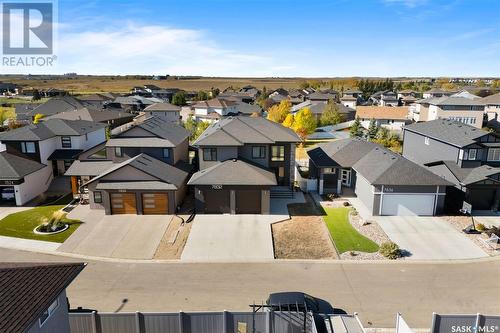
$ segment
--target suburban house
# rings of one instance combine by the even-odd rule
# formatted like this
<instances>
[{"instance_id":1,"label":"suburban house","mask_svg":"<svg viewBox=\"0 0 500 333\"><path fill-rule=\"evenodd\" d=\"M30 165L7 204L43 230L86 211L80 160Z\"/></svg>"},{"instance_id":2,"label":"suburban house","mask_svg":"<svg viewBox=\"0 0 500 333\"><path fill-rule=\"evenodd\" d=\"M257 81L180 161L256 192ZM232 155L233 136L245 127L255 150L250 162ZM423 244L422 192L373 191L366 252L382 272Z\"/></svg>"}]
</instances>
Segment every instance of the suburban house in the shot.
<instances>
[{"instance_id":1,"label":"suburban house","mask_svg":"<svg viewBox=\"0 0 500 333\"><path fill-rule=\"evenodd\" d=\"M19 93L19 88L16 84L10 83L0 82L0 95L7 96L18 95Z\"/></svg>"},{"instance_id":2,"label":"suburban house","mask_svg":"<svg viewBox=\"0 0 500 333\"><path fill-rule=\"evenodd\" d=\"M237 115L239 113L236 102L231 101L220 98L213 98L213 99L198 102L191 107L195 110L193 116L197 121L206 121L213 122L218 120L222 117L231 116Z\"/></svg>"},{"instance_id":3,"label":"suburban house","mask_svg":"<svg viewBox=\"0 0 500 333\"><path fill-rule=\"evenodd\" d=\"M330 100L332 100L336 101L337 99L338 93L335 91L331 90L328 90L324 91L319 91L311 93L305 97L307 98L305 99L309 100L314 103L326 103Z\"/></svg>"},{"instance_id":4,"label":"suburban house","mask_svg":"<svg viewBox=\"0 0 500 333\"><path fill-rule=\"evenodd\" d=\"M482 100L475 100L463 97L446 97L432 98L418 100L412 108L412 117L415 121L420 122L429 121L437 119L445 119L456 120L465 124L468 124L478 128L482 128L485 108Z\"/></svg>"},{"instance_id":5,"label":"suburban house","mask_svg":"<svg viewBox=\"0 0 500 333\"><path fill-rule=\"evenodd\" d=\"M358 98L351 95L345 95L344 93L344 96L340 98L340 102L345 106L354 109L356 109Z\"/></svg>"},{"instance_id":6,"label":"suburban house","mask_svg":"<svg viewBox=\"0 0 500 333\"><path fill-rule=\"evenodd\" d=\"M200 213L231 214L270 214L270 199L275 191L288 191L292 196L291 187L294 183L295 145L301 139L291 130L283 126L260 117L228 117L208 127L204 133L198 138L194 144L198 149L199 165L200 170L193 175L187 184L195 187L196 212Z\"/></svg>"},{"instance_id":7,"label":"suburban house","mask_svg":"<svg viewBox=\"0 0 500 333\"><path fill-rule=\"evenodd\" d=\"M386 106L391 106L396 107L400 104L399 103L396 93L395 93L392 91L386 91L381 93L378 105L383 107Z\"/></svg>"},{"instance_id":8,"label":"suburban house","mask_svg":"<svg viewBox=\"0 0 500 333\"><path fill-rule=\"evenodd\" d=\"M309 150L309 178L317 180L317 190L319 194L334 193L340 194L353 192L371 215L434 215L440 213L443 209L446 192L446 187L452 184L423 167L375 143L355 138L349 138L322 144Z\"/></svg>"},{"instance_id":9,"label":"suburban house","mask_svg":"<svg viewBox=\"0 0 500 333\"><path fill-rule=\"evenodd\" d=\"M418 92L415 91L410 89L404 89L406 90L401 90L397 92L397 99L400 100L405 98L406 97L411 97L415 98L418 96Z\"/></svg>"},{"instance_id":10,"label":"suburban house","mask_svg":"<svg viewBox=\"0 0 500 333\"><path fill-rule=\"evenodd\" d=\"M0 263L0 287L2 291L0 298L0 331L6 333L16 333L20 332L33 333L71 333L68 312L69 306L65 290L84 268L86 264L80 263L66 263L62 264L46 263Z\"/></svg>"},{"instance_id":11,"label":"suburban house","mask_svg":"<svg viewBox=\"0 0 500 333\"><path fill-rule=\"evenodd\" d=\"M104 209L106 214L174 214L177 208L182 203L186 189L186 183L190 169L188 162L188 141L189 133L182 127L155 117L151 117L143 122L134 124L105 142L79 154L78 159L66 172L66 176L71 176L74 195L88 192L89 205L91 209Z\"/></svg>"},{"instance_id":12,"label":"suburban house","mask_svg":"<svg viewBox=\"0 0 500 333\"><path fill-rule=\"evenodd\" d=\"M2 167L0 171L0 183L3 191L14 191L16 205L22 205L46 191L55 177L63 175L81 152L105 141L105 125L81 120L73 121L58 119L53 119L40 123L31 125L0 133L0 146Z\"/></svg>"},{"instance_id":13,"label":"suburban house","mask_svg":"<svg viewBox=\"0 0 500 333\"><path fill-rule=\"evenodd\" d=\"M368 129L372 119L375 120L376 126L381 127L387 128L389 130L394 131L401 132L403 127L407 124L411 123L411 120L409 116L409 108L404 106L402 107L394 107L388 106L384 107L378 106L358 106L356 110L356 117L360 119L361 124L364 128Z\"/></svg>"},{"instance_id":14,"label":"suburban house","mask_svg":"<svg viewBox=\"0 0 500 333\"><path fill-rule=\"evenodd\" d=\"M281 102L282 100L289 99L289 92L286 90L282 88L278 88L269 94L268 98L277 103Z\"/></svg>"},{"instance_id":15,"label":"suburban house","mask_svg":"<svg viewBox=\"0 0 500 333\"><path fill-rule=\"evenodd\" d=\"M105 124L111 128L117 127L127 123L133 120L134 115L121 109L98 109L100 110L85 107L74 111L67 111L43 118L43 122L44 121L51 119L80 120L84 120L99 123Z\"/></svg>"},{"instance_id":16,"label":"suburban house","mask_svg":"<svg viewBox=\"0 0 500 333\"><path fill-rule=\"evenodd\" d=\"M181 107L168 103L157 103L150 105L145 108L143 112L148 116L154 116L166 121L175 123L179 123L180 119L180 115Z\"/></svg>"},{"instance_id":17,"label":"suburban house","mask_svg":"<svg viewBox=\"0 0 500 333\"><path fill-rule=\"evenodd\" d=\"M447 91L437 88L433 88L423 93L422 98L423 96L423 99L433 98L437 98L444 97L448 96L448 97L456 93L456 91Z\"/></svg>"},{"instance_id":18,"label":"suburban house","mask_svg":"<svg viewBox=\"0 0 500 333\"><path fill-rule=\"evenodd\" d=\"M421 165L427 166L431 171L453 183L455 188L449 188L449 199L446 204L456 210L462 207L462 202L466 201L471 204L474 210L490 210L497 211L500 207L500 137L494 134L457 121L441 119L427 122L409 125L404 128L403 156Z\"/></svg>"},{"instance_id":19,"label":"suburban house","mask_svg":"<svg viewBox=\"0 0 500 333\"><path fill-rule=\"evenodd\" d=\"M480 100L484 105L485 107L484 111L485 111L487 117L487 121L495 120L500 121L499 117L500 109L500 93L499 93L485 97Z\"/></svg>"},{"instance_id":20,"label":"suburban house","mask_svg":"<svg viewBox=\"0 0 500 333\"><path fill-rule=\"evenodd\" d=\"M317 103L314 103L310 101L306 101L291 108L291 113L294 114L305 108L309 108L316 119L319 121L327 106L327 104L321 102ZM346 106L340 103L333 102L337 105L339 113L342 115L344 122L350 121L355 119L356 110Z\"/></svg>"}]
</instances>

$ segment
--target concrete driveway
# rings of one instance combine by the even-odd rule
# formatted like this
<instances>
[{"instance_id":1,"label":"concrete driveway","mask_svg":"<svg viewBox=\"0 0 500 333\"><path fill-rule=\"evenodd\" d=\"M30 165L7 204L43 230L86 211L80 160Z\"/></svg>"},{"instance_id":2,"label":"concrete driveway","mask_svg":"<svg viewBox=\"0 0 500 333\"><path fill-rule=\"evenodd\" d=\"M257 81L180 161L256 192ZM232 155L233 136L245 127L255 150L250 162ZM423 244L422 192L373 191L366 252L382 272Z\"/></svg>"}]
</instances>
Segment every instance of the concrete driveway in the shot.
<instances>
[{"instance_id":1,"label":"concrete driveway","mask_svg":"<svg viewBox=\"0 0 500 333\"><path fill-rule=\"evenodd\" d=\"M408 259L465 259L485 257L489 256L483 250L445 221L437 217L397 216L375 217L377 222L392 241L398 244L400 248L409 251L411 254Z\"/></svg>"},{"instance_id":2,"label":"concrete driveway","mask_svg":"<svg viewBox=\"0 0 500 333\"><path fill-rule=\"evenodd\" d=\"M272 215L197 215L194 220L190 234L181 257L181 261L210 262L240 262L270 260L274 258L273 244L271 228L271 224L288 218L288 216Z\"/></svg>"},{"instance_id":3,"label":"concrete driveway","mask_svg":"<svg viewBox=\"0 0 500 333\"><path fill-rule=\"evenodd\" d=\"M0 206L0 220L9 215L14 213L26 210L33 208L34 207L29 207L7 206Z\"/></svg>"},{"instance_id":4,"label":"concrete driveway","mask_svg":"<svg viewBox=\"0 0 500 333\"><path fill-rule=\"evenodd\" d=\"M67 216L78 219L84 222L58 249L59 252L66 252L99 257L105 257L129 259L152 259L161 240L169 224L172 219L172 215L104 215L104 212L100 210L91 210L86 206L79 206Z\"/></svg>"}]
</instances>

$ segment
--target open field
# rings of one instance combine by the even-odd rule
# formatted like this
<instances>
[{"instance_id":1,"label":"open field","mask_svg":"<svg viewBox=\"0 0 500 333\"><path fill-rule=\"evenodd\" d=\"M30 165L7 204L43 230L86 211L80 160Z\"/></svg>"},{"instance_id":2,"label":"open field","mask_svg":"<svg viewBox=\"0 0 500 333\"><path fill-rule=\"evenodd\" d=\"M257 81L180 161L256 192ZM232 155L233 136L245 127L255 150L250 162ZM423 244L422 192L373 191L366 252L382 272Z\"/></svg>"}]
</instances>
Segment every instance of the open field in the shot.
<instances>
[{"instance_id":1,"label":"open field","mask_svg":"<svg viewBox=\"0 0 500 333\"><path fill-rule=\"evenodd\" d=\"M212 88L218 88L222 90L230 86L237 87L242 87L246 85L253 85L262 90L264 86L268 89L283 88L298 88L300 83L306 79L298 78L211 78L154 80L144 80L115 77L100 77L96 76L88 77L81 77L74 79L56 79L52 80L12 78L0 76L0 81L7 81L21 85L26 88L43 89L54 88L67 90L74 94L104 92L116 92L121 93L128 92L135 86L143 86L147 84L152 84L162 88L180 88L188 91L195 90L208 90Z\"/></svg>"}]
</instances>

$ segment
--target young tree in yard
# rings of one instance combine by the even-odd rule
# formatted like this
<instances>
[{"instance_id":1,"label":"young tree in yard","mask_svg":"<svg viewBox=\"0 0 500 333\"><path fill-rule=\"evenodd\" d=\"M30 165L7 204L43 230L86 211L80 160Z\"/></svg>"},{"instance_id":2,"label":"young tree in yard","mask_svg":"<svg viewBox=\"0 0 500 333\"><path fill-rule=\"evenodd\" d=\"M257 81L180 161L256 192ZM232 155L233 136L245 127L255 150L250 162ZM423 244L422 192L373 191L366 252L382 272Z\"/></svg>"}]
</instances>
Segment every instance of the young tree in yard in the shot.
<instances>
[{"instance_id":1,"label":"young tree in yard","mask_svg":"<svg viewBox=\"0 0 500 333\"><path fill-rule=\"evenodd\" d=\"M186 97L184 92L180 91L181 92L177 92L172 98L172 104L179 106L187 105L186 104Z\"/></svg>"},{"instance_id":2,"label":"young tree in yard","mask_svg":"<svg viewBox=\"0 0 500 333\"><path fill-rule=\"evenodd\" d=\"M284 126L288 128L292 128L292 127L294 123L294 115L290 114L288 114L283 122L283 126Z\"/></svg>"},{"instance_id":3,"label":"young tree in yard","mask_svg":"<svg viewBox=\"0 0 500 333\"><path fill-rule=\"evenodd\" d=\"M32 100L35 101L39 100L41 99L41 95L39 91L36 89L34 89L33 92L33 96Z\"/></svg>"},{"instance_id":4,"label":"young tree in yard","mask_svg":"<svg viewBox=\"0 0 500 333\"><path fill-rule=\"evenodd\" d=\"M325 107L325 109L322 115L321 114L320 122L321 126L335 125L340 123L344 121L344 117L343 116L340 112L339 106L332 100L334 99L330 99Z\"/></svg>"},{"instance_id":5,"label":"young tree in yard","mask_svg":"<svg viewBox=\"0 0 500 333\"><path fill-rule=\"evenodd\" d=\"M361 137L363 133L363 132L360 119L358 118L360 117L356 117L356 118L352 125L351 124L350 132L350 136L353 137Z\"/></svg>"},{"instance_id":6,"label":"young tree in yard","mask_svg":"<svg viewBox=\"0 0 500 333\"><path fill-rule=\"evenodd\" d=\"M290 112L291 107L291 103L289 100L285 99L286 100L282 100L279 104L273 106L268 110L268 114L267 119L275 122L282 123Z\"/></svg>"},{"instance_id":7,"label":"young tree in yard","mask_svg":"<svg viewBox=\"0 0 500 333\"><path fill-rule=\"evenodd\" d=\"M203 90L199 90L201 91L198 91L197 96L197 100L201 101L208 100L209 96L207 92Z\"/></svg>"},{"instance_id":8,"label":"young tree in yard","mask_svg":"<svg viewBox=\"0 0 500 333\"><path fill-rule=\"evenodd\" d=\"M188 118L185 122L184 120L183 126L190 134L190 135L191 140L196 131L197 126L197 122L192 118Z\"/></svg>"},{"instance_id":9,"label":"young tree in yard","mask_svg":"<svg viewBox=\"0 0 500 333\"><path fill-rule=\"evenodd\" d=\"M196 140L210 125L210 123L205 121L201 121L197 123L197 125L196 130L194 135L193 140Z\"/></svg>"},{"instance_id":10,"label":"young tree in yard","mask_svg":"<svg viewBox=\"0 0 500 333\"><path fill-rule=\"evenodd\" d=\"M292 128L302 139L305 139L307 135L313 133L317 126L317 122L314 116L309 108L303 108L294 116L294 120Z\"/></svg>"},{"instance_id":11,"label":"young tree in yard","mask_svg":"<svg viewBox=\"0 0 500 333\"><path fill-rule=\"evenodd\" d=\"M368 138L371 140L375 139L376 136L378 131L378 127L377 127L375 119L371 119L369 124L368 133Z\"/></svg>"}]
</instances>

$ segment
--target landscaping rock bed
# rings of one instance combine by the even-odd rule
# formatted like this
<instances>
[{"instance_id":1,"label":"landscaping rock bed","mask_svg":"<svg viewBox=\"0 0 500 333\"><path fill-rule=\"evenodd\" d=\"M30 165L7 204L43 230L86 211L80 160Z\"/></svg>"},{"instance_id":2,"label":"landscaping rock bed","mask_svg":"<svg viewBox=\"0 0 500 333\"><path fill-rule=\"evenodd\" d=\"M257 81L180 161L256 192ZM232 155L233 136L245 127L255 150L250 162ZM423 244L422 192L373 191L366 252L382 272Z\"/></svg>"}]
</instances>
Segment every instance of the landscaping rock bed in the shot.
<instances>
[{"instance_id":1,"label":"landscaping rock bed","mask_svg":"<svg viewBox=\"0 0 500 333\"><path fill-rule=\"evenodd\" d=\"M473 223L472 222L471 218L467 216L442 216L441 218L448 222L466 237L473 241L477 245L489 255L492 256L496 256L500 255L500 251L493 249L485 244L482 240L487 240L489 237L485 233L477 234L467 234L461 231Z\"/></svg>"}]
</instances>

